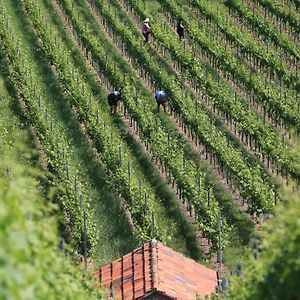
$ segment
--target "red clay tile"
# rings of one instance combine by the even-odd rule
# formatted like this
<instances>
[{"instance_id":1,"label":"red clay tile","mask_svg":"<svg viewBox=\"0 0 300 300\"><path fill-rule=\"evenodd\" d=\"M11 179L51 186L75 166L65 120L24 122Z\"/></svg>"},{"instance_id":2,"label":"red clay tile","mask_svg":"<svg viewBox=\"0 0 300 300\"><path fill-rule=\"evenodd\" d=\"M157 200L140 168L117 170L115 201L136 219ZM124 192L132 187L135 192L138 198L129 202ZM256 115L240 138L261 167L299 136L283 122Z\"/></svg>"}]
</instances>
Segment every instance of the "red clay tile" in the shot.
<instances>
[{"instance_id":1,"label":"red clay tile","mask_svg":"<svg viewBox=\"0 0 300 300\"><path fill-rule=\"evenodd\" d=\"M100 274L102 280L101 284L110 288L112 278L112 285L115 299L136 299L141 297L154 289L174 299L183 300L195 299L197 294L202 297L214 293L217 280L215 271L211 270L180 254L165 246L161 243L154 240L145 244L132 252L94 272L95 280L100 282ZM95 287L101 286L95 282ZM110 295L110 290L108 290L108 295Z\"/></svg>"}]
</instances>

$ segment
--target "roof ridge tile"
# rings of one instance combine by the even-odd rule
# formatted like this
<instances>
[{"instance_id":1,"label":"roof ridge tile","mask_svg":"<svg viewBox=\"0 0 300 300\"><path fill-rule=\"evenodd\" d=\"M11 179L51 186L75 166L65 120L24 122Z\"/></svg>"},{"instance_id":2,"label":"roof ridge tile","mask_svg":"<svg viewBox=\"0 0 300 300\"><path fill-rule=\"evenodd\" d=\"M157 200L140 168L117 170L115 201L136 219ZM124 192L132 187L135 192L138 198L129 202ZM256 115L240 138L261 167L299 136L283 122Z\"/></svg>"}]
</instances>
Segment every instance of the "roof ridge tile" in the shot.
<instances>
[{"instance_id":1,"label":"roof ridge tile","mask_svg":"<svg viewBox=\"0 0 300 300\"><path fill-rule=\"evenodd\" d=\"M151 284L152 289L157 289L158 287L159 282L158 273L158 256L157 241L154 239L152 239L150 243L150 262L152 281L152 286Z\"/></svg>"}]
</instances>

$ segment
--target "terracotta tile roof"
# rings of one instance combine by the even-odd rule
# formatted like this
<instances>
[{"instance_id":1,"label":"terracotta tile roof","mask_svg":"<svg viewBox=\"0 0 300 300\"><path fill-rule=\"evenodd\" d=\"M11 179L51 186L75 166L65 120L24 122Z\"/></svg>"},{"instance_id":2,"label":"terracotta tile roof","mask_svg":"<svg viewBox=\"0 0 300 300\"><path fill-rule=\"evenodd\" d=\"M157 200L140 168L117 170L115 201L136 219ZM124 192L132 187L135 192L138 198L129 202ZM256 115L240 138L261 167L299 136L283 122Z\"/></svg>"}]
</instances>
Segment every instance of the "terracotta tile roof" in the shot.
<instances>
[{"instance_id":1,"label":"terracotta tile roof","mask_svg":"<svg viewBox=\"0 0 300 300\"><path fill-rule=\"evenodd\" d=\"M216 272L204 266L199 264L155 240L145 244L119 259L112 262L93 273L97 280L97 286L101 285L109 288L108 295L112 292L115 299L138 299L152 292L156 291L174 299L187 300L196 299L196 295L203 297L214 292L217 284L217 279Z\"/></svg>"}]
</instances>

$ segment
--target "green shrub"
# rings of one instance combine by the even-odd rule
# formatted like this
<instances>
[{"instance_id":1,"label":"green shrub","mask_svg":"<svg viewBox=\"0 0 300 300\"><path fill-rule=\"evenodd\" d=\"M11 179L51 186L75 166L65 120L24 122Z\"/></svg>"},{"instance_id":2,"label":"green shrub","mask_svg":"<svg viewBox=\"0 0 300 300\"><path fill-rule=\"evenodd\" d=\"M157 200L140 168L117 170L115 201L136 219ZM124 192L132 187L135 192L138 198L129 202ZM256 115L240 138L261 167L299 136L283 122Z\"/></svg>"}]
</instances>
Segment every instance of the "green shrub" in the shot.
<instances>
[{"instance_id":1,"label":"green shrub","mask_svg":"<svg viewBox=\"0 0 300 300\"><path fill-rule=\"evenodd\" d=\"M10 161L11 171L9 176L5 175L5 166L0 166L0 261L0 299L31 299L97 299L101 298L101 294L93 289L89 276L85 271L80 273L78 269L64 253L58 250L59 237L56 228L56 219L51 215L56 208L53 204L47 203L40 195L36 181L27 169ZM8 160L3 159L6 166Z\"/></svg>"},{"instance_id":2,"label":"green shrub","mask_svg":"<svg viewBox=\"0 0 300 300\"><path fill-rule=\"evenodd\" d=\"M299 217L300 209L300 199L294 199L291 197L288 204L279 209L278 215L271 220L262 233L261 252L257 261L251 258L247 266L243 266L242 277L233 276L230 280L230 288L228 292L224 297L226 299L242 300L251 299L251 300L276 299L293 300L300 299L299 287L300 271L300 221Z\"/></svg>"}]
</instances>

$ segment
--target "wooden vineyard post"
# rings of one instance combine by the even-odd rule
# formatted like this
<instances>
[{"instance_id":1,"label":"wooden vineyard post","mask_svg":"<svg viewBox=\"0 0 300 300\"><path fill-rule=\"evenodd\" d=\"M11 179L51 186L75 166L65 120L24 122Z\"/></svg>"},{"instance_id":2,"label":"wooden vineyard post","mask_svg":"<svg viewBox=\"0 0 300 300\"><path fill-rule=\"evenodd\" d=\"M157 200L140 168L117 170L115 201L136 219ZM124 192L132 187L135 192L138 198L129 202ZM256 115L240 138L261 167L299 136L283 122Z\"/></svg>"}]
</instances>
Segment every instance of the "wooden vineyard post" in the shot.
<instances>
[{"instance_id":1,"label":"wooden vineyard post","mask_svg":"<svg viewBox=\"0 0 300 300\"><path fill-rule=\"evenodd\" d=\"M155 237L155 215L153 210L152 213L152 217L151 215L152 221L152 239L156 238Z\"/></svg>"},{"instance_id":2,"label":"wooden vineyard post","mask_svg":"<svg viewBox=\"0 0 300 300\"><path fill-rule=\"evenodd\" d=\"M53 121L51 118L50 123L50 129L51 139L52 141L53 127Z\"/></svg>"},{"instance_id":3,"label":"wooden vineyard post","mask_svg":"<svg viewBox=\"0 0 300 300\"><path fill-rule=\"evenodd\" d=\"M85 268L87 271L87 230L86 226L87 228L86 220L87 222L86 217L86 212L84 211L83 219L84 223L83 233L84 235L84 260Z\"/></svg>"},{"instance_id":4,"label":"wooden vineyard post","mask_svg":"<svg viewBox=\"0 0 300 300\"><path fill-rule=\"evenodd\" d=\"M147 198L147 194L145 191L144 196L144 213L146 216L148 209Z\"/></svg>"},{"instance_id":5,"label":"wooden vineyard post","mask_svg":"<svg viewBox=\"0 0 300 300\"><path fill-rule=\"evenodd\" d=\"M208 200L207 204L209 208L210 206L210 195L211 197L210 192L210 188L209 186L207 193L207 202Z\"/></svg>"},{"instance_id":6,"label":"wooden vineyard post","mask_svg":"<svg viewBox=\"0 0 300 300\"><path fill-rule=\"evenodd\" d=\"M67 178L69 181L69 168L67 160L66 162L66 170Z\"/></svg>"},{"instance_id":7,"label":"wooden vineyard post","mask_svg":"<svg viewBox=\"0 0 300 300\"><path fill-rule=\"evenodd\" d=\"M96 116L96 125L99 125L99 112L97 109Z\"/></svg>"},{"instance_id":8,"label":"wooden vineyard post","mask_svg":"<svg viewBox=\"0 0 300 300\"><path fill-rule=\"evenodd\" d=\"M253 255L256 260L258 259L259 248L258 245L258 241L255 237L253 240Z\"/></svg>"},{"instance_id":9,"label":"wooden vineyard post","mask_svg":"<svg viewBox=\"0 0 300 300\"><path fill-rule=\"evenodd\" d=\"M92 100L92 95L90 91L89 96L89 100L88 104L90 105L90 104Z\"/></svg>"},{"instance_id":10,"label":"wooden vineyard post","mask_svg":"<svg viewBox=\"0 0 300 300\"><path fill-rule=\"evenodd\" d=\"M46 107L45 109L45 118L47 122L48 120L48 111Z\"/></svg>"},{"instance_id":11,"label":"wooden vineyard post","mask_svg":"<svg viewBox=\"0 0 300 300\"><path fill-rule=\"evenodd\" d=\"M135 99L136 104L138 100L138 93L136 85L134 85Z\"/></svg>"},{"instance_id":12,"label":"wooden vineyard post","mask_svg":"<svg viewBox=\"0 0 300 300\"><path fill-rule=\"evenodd\" d=\"M221 269L222 265L222 221L221 216L219 213L218 226L218 257L219 269Z\"/></svg>"},{"instance_id":13,"label":"wooden vineyard post","mask_svg":"<svg viewBox=\"0 0 300 300\"><path fill-rule=\"evenodd\" d=\"M83 81L82 86L82 93L84 97L85 94L85 85Z\"/></svg>"},{"instance_id":14,"label":"wooden vineyard post","mask_svg":"<svg viewBox=\"0 0 300 300\"><path fill-rule=\"evenodd\" d=\"M119 147L119 160L121 166L122 164L122 150L120 145Z\"/></svg>"},{"instance_id":15,"label":"wooden vineyard post","mask_svg":"<svg viewBox=\"0 0 300 300\"><path fill-rule=\"evenodd\" d=\"M75 175L74 182L74 197L76 203L77 197L77 178Z\"/></svg>"},{"instance_id":16,"label":"wooden vineyard post","mask_svg":"<svg viewBox=\"0 0 300 300\"><path fill-rule=\"evenodd\" d=\"M139 194L141 198L142 195L142 180L140 177L139 182Z\"/></svg>"},{"instance_id":17,"label":"wooden vineyard post","mask_svg":"<svg viewBox=\"0 0 300 300\"><path fill-rule=\"evenodd\" d=\"M56 147L58 147L59 141L58 134L56 131L55 140Z\"/></svg>"},{"instance_id":18,"label":"wooden vineyard post","mask_svg":"<svg viewBox=\"0 0 300 300\"><path fill-rule=\"evenodd\" d=\"M131 170L130 161L128 161L128 180L130 186L131 174Z\"/></svg>"},{"instance_id":19,"label":"wooden vineyard post","mask_svg":"<svg viewBox=\"0 0 300 300\"><path fill-rule=\"evenodd\" d=\"M40 94L38 97L38 106L40 110L42 106L42 102Z\"/></svg>"},{"instance_id":20,"label":"wooden vineyard post","mask_svg":"<svg viewBox=\"0 0 300 300\"><path fill-rule=\"evenodd\" d=\"M82 211L83 203L83 198L82 194L80 194L79 201L79 207L80 211Z\"/></svg>"}]
</instances>

